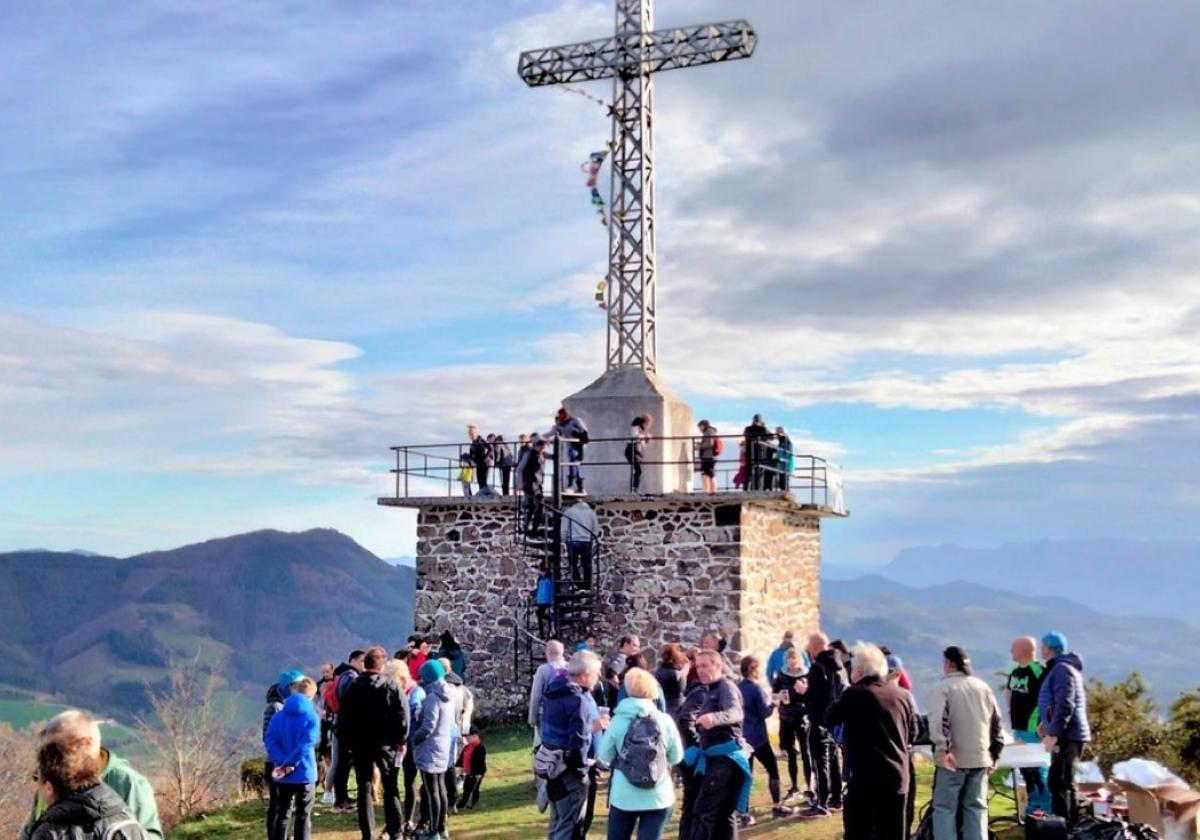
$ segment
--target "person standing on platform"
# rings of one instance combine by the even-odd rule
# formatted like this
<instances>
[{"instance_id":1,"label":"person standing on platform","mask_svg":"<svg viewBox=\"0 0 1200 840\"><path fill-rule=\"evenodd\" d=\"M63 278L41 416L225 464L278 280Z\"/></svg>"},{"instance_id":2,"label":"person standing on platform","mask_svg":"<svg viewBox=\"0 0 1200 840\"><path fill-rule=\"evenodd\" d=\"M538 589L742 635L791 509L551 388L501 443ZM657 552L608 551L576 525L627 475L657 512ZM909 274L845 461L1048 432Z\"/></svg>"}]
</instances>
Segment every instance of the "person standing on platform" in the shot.
<instances>
[{"instance_id":1,"label":"person standing on platform","mask_svg":"<svg viewBox=\"0 0 1200 840\"><path fill-rule=\"evenodd\" d=\"M625 457L631 466L631 491L636 494L641 492L641 482L643 475L643 463L651 437L650 430L653 424L653 418L647 414L636 416L631 422L629 437L625 451Z\"/></svg>"},{"instance_id":2,"label":"person standing on platform","mask_svg":"<svg viewBox=\"0 0 1200 840\"><path fill-rule=\"evenodd\" d=\"M1021 743L1037 744L1042 741L1037 732L1040 719L1038 700L1045 672L1044 667L1036 661L1037 643L1032 636L1013 639L1010 652L1014 664L1007 676L1005 687L1010 726L1015 739ZM1044 813L1053 813L1053 803L1049 791L1047 767L1022 768L1020 772L1025 782L1027 794L1027 815L1039 809Z\"/></svg>"},{"instance_id":3,"label":"person standing on platform","mask_svg":"<svg viewBox=\"0 0 1200 840\"><path fill-rule=\"evenodd\" d=\"M707 493L713 493L717 492L715 473L717 459L721 452L722 443L717 429L707 420L701 420L698 425L701 436L696 442L696 452L701 476L702 492Z\"/></svg>"},{"instance_id":4,"label":"person standing on platform","mask_svg":"<svg viewBox=\"0 0 1200 840\"><path fill-rule=\"evenodd\" d=\"M775 484L778 489L786 491L789 487L791 474L794 469L794 461L793 444L784 427L779 425L775 430L777 471Z\"/></svg>"},{"instance_id":5,"label":"person standing on platform","mask_svg":"<svg viewBox=\"0 0 1200 840\"><path fill-rule=\"evenodd\" d=\"M588 429L581 419L572 415L567 406L561 406L555 416L555 424L548 437L552 439L557 438L563 441L561 450L567 462L566 481L566 490L570 491L573 485L577 494L584 494L584 484L581 469L581 465L584 459L584 450L589 438Z\"/></svg>"},{"instance_id":6,"label":"person standing on platform","mask_svg":"<svg viewBox=\"0 0 1200 840\"><path fill-rule=\"evenodd\" d=\"M489 470L492 465L494 455L492 447L480 433L480 428L472 422L467 428L470 444L466 454L468 459L474 466L480 494L488 495Z\"/></svg>"},{"instance_id":7,"label":"person standing on platform","mask_svg":"<svg viewBox=\"0 0 1200 840\"><path fill-rule=\"evenodd\" d=\"M496 435L493 443L494 461L500 472L501 480L501 491L503 495L508 496L512 485L512 475L514 464L513 452L505 441L502 435Z\"/></svg>"},{"instance_id":8,"label":"person standing on platform","mask_svg":"<svg viewBox=\"0 0 1200 840\"><path fill-rule=\"evenodd\" d=\"M1069 651L1066 637L1060 632L1049 632L1042 638L1042 654L1046 662L1046 670L1038 701L1041 722L1039 728L1045 747L1053 754L1049 773L1049 786L1055 815L1065 817L1069 826L1074 825L1078 815L1074 770L1085 743L1092 739L1088 717L1086 690L1082 676L1083 662L1077 654Z\"/></svg>"},{"instance_id":9,"label":"person standing on platform","mask_svg":"<svg viewBox=\"0 0 1200 840\"><path fill-rule=\"evenodd\" d=\"M770 460L767 441L770 434L761 415L755 414L751 422L743 431L746 460L746 490L760 490L764 488L763 464Z\"/></svg>"}]
</instances>

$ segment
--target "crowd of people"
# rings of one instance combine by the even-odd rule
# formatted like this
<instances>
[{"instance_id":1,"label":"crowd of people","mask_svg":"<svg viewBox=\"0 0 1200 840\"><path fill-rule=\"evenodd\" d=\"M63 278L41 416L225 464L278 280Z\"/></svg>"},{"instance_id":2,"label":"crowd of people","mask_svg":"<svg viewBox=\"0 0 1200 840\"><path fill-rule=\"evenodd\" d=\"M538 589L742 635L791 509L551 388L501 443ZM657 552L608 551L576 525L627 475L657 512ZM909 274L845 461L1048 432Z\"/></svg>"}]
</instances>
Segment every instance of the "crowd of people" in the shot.
<instances>
[{"instance_id":1,"label":"crowd of people","mask_svg":"<svg viewBox=\"0 0 1200 840\"><path fill-rule=\"evenodd\" d=\"M529 695L528 721L534 732L534 767L540 811L549 811L549 840L580 840L591 830L599 781L607 773L609 797L608 840L658 840L678 803L680 840L737 837L738 829L757 822L748 804L756 773L765 774L774 819L819 820L840 811L846 840L906 840L913 835L917 792L914 753L924 747L936 766L929 818L933 840L984 840L988 832L988 782L1011 731L1014 742L1042 743L1051 756L1049 769L1032 765L1021 770L1029 794L1028 813L1040 809L1075 821L1074 764L1090 736L1081 661L1060 633L1046 633L1039 646L1031 636L1015 639L1005 690L1007 723L990 685L974 675L970 656L958 645L943 651L943 678L931 689L928 715L920 714L903 661L885 647L860 642L852 649L817 632L800 648L789 631L764 664L756 655L744 656L734 665L717 633L705 633L695 649L667 643L653 660L635 635L621 637L608 657L599 657L589 636L568 659L562 642L549 641ZM778 715L778 746L786 760L786 791L768 723Z\"/></svg>"},{"instance_id":2,"label":"crowd of people","mask_svg":"<svg viewBox=\"0 0 1200 840\"><path fill-rule=\"evenodd\" d=\"M564 406L555 413L553 426L546 432L520 433L514 445L498 434L482 434L476 423L467 425L468 441L459 454L457 477L464 497L516 494L540 498L543 487L543 469L555 439L562 439L565 462L564 490L577 495L584 494L584 456L590 439L587 425ZM795 465L793 443L782 425L771 431L757 413L743 431L739 444L738 465L731 482L734 488L744 490L788 490ZM693 467L700 476L702 492L718 492L717 465L724 452L725 443L717 428L707 420L701 420L692 441ZM623 455L630 468L630 492L641 493L644 468L653 439L654 417L643 412L631 420Z\"/></svg>"}]
</instances>

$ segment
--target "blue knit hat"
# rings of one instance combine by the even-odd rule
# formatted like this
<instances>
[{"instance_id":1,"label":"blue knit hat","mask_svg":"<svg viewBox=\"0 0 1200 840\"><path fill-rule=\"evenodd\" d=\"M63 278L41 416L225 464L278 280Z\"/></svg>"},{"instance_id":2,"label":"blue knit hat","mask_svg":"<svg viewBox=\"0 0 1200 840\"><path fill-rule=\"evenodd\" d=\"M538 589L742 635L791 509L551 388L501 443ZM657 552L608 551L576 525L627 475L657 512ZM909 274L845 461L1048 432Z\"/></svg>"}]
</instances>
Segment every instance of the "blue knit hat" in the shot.
<instances>
[{"instance_id":1,"label":"blue knit hat","mask_svg":"<svg viewBox=\"0 0 1200 840\"><path fill-rule=\"evenodd\" d=\"M894 673L903 670L903 664L901 658L895 655L889 654L886 658L887 669L889 673Z\"/></svg>"},{"instance_id":2,"label":"blue knit hat","mask_svg":"<svg viewBox=\"0 0 1200 840\"><path fill-rule=\"evenodd\" d=\"M445 678L446 674L445 669L439 661L435 660L429 660L420 667L419 674L419 683L426 685Z\"/></svg>"},{"instance_id":3,"label":"blue knit hat","mask_svg":"<svg viewBox=\"0 0 1200 840\"><path fill-rule=\"evenodd\" d=\"M290 687L305 676L303 672L299 670L294 669L288 671L282 672L279 677L278 686L281 694L286 697L290 694Z\"/></svg>"},{"instance_id":4,"label":"blue knit hat","mask_svg":"<svg viewBox=\"0 0 1200 840\"><path fill-rule=\"evenodd\" d=\"M1056 631L1052 631L1045 634L1042 639L1043 645L1053 652L1059 654L1066 652L1068 649L1068 642L1067 638L1063 633Z\"/></svg>"}]
</instances>

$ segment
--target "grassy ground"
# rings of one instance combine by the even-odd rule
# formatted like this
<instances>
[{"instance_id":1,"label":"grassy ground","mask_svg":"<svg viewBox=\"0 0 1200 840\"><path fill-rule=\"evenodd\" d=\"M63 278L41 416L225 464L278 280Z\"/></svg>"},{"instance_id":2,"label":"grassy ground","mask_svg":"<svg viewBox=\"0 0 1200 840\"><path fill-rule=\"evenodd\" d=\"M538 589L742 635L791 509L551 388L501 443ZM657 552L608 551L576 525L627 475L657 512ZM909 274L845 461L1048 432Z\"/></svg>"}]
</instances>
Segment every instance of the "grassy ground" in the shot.
<instances>
[{"instance_id":1,"label":"grassy ground","mask_svg":"<svg viewBox=\"0 0 1200 840\"><path fill-rule=\"evenodd\" d=\"M538 813L533 802L530 766L530 740L527 728L507 728L485 732L484 738L488 748L488 772L478 808L451 817L449 825L451 836L457 840L522 840L545 837L547 817ZM803 840L833 840L842 834L839 816L813 821L793 819L774 820L769 817L770 804L765 782L757 772L752 803L760 824L740 833L745 838L797 838ZM264 821L265 803L252 801L184 825L171 834L171 840L198 840L202 838L253 838L265 836ZM359 835L354 815L331 814L329 807L318 804L314 818L314 835L325 840L358 840ZM918 810L929 797L932 766L926 761L920 765ZM605 793L602 789L597 800L597 817L589 836L603 838L606 812ZM995 813L1011 814L1012 802L998 799L992 803ZM677 813L665 836L676 837ZM382 812L378 811L378 830L382 830Z\"/></svg>"}]
</instances>

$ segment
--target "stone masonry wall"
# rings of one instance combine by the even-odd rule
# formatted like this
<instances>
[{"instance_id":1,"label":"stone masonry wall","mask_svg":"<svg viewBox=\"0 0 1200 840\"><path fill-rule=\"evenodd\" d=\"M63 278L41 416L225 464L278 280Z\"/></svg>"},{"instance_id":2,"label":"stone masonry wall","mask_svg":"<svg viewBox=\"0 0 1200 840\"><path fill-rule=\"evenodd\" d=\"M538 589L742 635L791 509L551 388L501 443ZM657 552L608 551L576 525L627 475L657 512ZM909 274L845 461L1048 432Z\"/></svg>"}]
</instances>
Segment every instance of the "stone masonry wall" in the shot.
<instances>
[{"instance_id":1,"label":"stone masonry wall","mask_svg":"<svg viewBox=\"0 0 1200 840\"><path fill-rule=\"evenodd\" d=\"M733 650L767 654L777 643L781 630L790 627L802 634L818 626L819 517L780 499L752 500L733 495L720 497L593 498L605 545L600 567L600 607L593 626L604 649L624 633L635 633L651 648L672 641L695 645L703 631L714 629L726 635ZM476 687L480 712L491 717L519 715L524 707L528 683L527 660L514 664L513 620L524 622L523 604L533 588L537 573L522 556L514 525L512 501L447 499L419 508L415 624L416 632L435 634L450 626L468 652L468 683Z\"/></svg>"}]
</instances>

